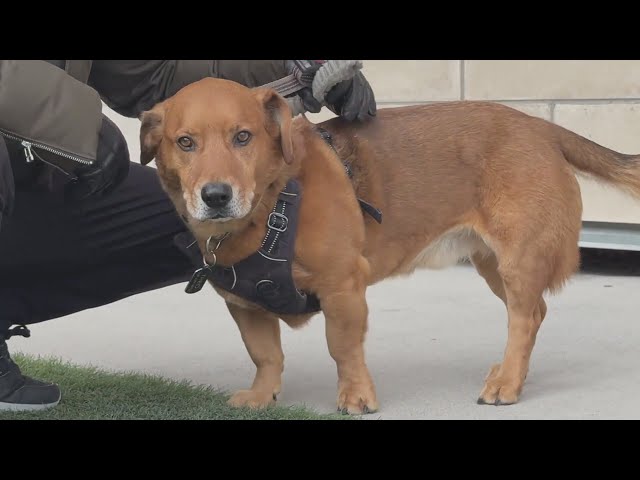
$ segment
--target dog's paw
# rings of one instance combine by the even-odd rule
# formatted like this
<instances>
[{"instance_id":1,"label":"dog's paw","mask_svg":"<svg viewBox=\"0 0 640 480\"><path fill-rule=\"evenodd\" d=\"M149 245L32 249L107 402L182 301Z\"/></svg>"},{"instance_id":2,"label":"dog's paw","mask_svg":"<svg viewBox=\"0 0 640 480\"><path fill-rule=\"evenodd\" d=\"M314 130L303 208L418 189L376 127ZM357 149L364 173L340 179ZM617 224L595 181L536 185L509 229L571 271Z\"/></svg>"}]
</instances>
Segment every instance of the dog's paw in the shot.
<instances>
[{"instance_id":1,"label":"dog's paw","mask_svg":"<svg viewBox=\"0 0 640 480\"><path fill-rule=\"evenodd\" d=\"M227 402L230 406L238 408L243 407L248 407L254 409L264 408L276 404L276 398L275 394L267 392L250 390L241 390L236 392L235 392Z\"/></svg>"},{"instance_id":2,"label":"dog's paw","mask_svg":"<svg viewBox=\"0 0 640 480\"><path fill-rule=\"evenodd\" d=\"M375 392L373 385L369 386L357 385L349 385L340 389L337 402L337 410L343 414L357 415L375 413L379 408Z\"/></svg>"},{"instance_id":3,"label":"dog's paw","mask_svg":"<svg viewBox=\"0 0 640 480\"><path fill-rule=\"evenodd\" d=\"M511 405L517 403L522 389L522 382L517 379L508 378L500 373L500 363L491 368L486 378L484 387L477 401L481 405Z\"/></svg>"}]
</instances>

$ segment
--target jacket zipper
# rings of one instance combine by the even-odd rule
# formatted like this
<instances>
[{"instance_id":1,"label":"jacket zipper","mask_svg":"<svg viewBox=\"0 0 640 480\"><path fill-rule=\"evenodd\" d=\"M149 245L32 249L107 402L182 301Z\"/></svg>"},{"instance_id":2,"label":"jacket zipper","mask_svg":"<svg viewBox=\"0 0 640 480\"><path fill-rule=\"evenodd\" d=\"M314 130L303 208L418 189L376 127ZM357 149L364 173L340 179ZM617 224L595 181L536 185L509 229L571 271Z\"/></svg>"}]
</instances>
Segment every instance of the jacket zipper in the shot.
<instances>
[{"instance_id":1,"label":"jacket zipper","mask_svg":"<svg viewBox=\"0 0 640 480\"><path fill-rule=\"evenodd\" d=\"M34 161L34 155L32 151L33 147L41 149L85 165L91 165L93 162L89 160L60 151L46 145L28 141L8 133L0 129L0 135L1 135L12 140L20 142L24 149L25 158L28 164Z\"/></svg>"}]
</instances>

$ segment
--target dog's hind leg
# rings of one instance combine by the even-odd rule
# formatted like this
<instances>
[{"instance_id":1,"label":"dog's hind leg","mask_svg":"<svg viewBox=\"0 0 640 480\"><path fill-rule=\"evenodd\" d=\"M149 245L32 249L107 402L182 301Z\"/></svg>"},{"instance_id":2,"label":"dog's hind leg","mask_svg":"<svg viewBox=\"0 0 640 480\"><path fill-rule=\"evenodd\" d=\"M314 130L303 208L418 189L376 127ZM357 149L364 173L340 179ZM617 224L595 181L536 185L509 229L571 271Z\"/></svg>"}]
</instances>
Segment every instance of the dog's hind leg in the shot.
<instances>
[{"instance_id":1,"label":"dog's hind leg","mask_svg":"<svg viewBox=\"0 0 640 480\"><path fill-rule=\"evenodd\" d=\"M492 253L488 254L478 253L471 256L471 261L478 272L484 279L494 294L504 302L506 308L507 304L507 299L503 280L498 271L498 264L496 256ZM540 318L540 323L544 320L547 310L545 300L541 297L534 313L535 316Z\"/></svg>"},{"instance_id":2,"label":"dog's hind leg","mask_svg":"<svg viewBox=\"0 0 640 480\"><path fill-rule=\"evenodd\" d=\"M542 260L543 256L527 255L523 257L516 255L503 260L498 267L495 260L489 259L480 265L479 271L487 280L496 294L506 302L508 316L508 339L502 363L493 366L486 378L484 387L478 400L479 404L506 405L517 403L528 372L530 359L538 331L546 313L546 305L542 297L552 275L546 263ZM497 283L497 277L502 279L503 291Z\"/></svg>"},{"instance_id":3,"label":"dog's hind leg","mask_svg":"<svg viewBox=\"0 0 640 480\"><path fill-rule=\"evenodd\" d=\"M257 369L253 384L251 389L237 391L229 400L229 404L236 407L246 406L253 408L260 408L274 404L281 388L281 379L284 366L284 356L281 345L279 317L261 311L246 309L227 302L228 308L238 326L243 340L251 358Z\"/></svg>"},{"instance_id":4,"label":"dog's hind leg","mask_svg":"<svg viewBox=\"0 0 640 480\"><path fill-rule=\"evenodd\" d=\"M483 277L494 294L504 302L506 307L507 301L506 294L503 281L497 269L497 259L493 253L487 255L483 253L476 253L471 258L472 263L480 275Z\"/></svg>"}]
</instances>

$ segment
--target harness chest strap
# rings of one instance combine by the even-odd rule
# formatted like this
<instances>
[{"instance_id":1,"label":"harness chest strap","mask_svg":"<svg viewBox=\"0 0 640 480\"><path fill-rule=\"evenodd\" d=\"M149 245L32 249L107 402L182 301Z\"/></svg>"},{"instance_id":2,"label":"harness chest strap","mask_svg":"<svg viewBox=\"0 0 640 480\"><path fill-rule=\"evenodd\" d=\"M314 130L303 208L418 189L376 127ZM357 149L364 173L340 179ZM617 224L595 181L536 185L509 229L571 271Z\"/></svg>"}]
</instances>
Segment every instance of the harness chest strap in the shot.
<instances>
[{"instance_id":1,"label":"harness chest strap","mask_svg":"<svg viewBox=\"0 0 640 480\"><path fill-rule=\"evenodd\" d=\"M301 192L299 183L292 178L280 193L272 211L267 220L267 230L260 247L257 251L244 259L229 267L217 265L205 265L197 270L185 290L189 294L199 291L207 280L217 287L255 304L260 305L268 311L278 314L294 314L315 313L321 311L319 299L315 296L298 290L293 281L292 266L294 258ZM202 258L197 243L185 244L186 239L181 236L176 238L176 242L195 262Z\"/></svg>"},{"instance_id":2,"label":"harness chest strap","mask_svg":"<svg viewBox=\"0 0 640 480\"><path fill-rule=\"evenodd\" d=\"M267 220L267 232L258 251L241 261L230 267L216 267L212 269L211 281L218 287L238 295L247 300L255 303L274 313L283 314L296 314L317 312L321 309L319 300L313 295L302 292L296 288L293 279L292 270L301 196L300 186L296 180L290 180L279 194L278 199Z\"/></svg>"}]
</instances>

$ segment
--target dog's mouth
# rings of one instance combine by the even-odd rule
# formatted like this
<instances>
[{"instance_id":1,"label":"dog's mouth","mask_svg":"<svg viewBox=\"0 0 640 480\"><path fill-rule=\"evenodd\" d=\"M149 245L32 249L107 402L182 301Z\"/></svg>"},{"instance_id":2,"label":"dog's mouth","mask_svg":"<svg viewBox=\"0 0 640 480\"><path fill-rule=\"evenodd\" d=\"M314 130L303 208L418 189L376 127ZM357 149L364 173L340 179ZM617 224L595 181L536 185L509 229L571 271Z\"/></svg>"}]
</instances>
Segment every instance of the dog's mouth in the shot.
<instances>
[{"instance_id":1,"label":"dog's mouth","mask_svg":"<svg viewBox=\"0 0 640 480\"><path fill-rule=\"evenodd\" d=\"M195 217L198 220L205 223L223 223L241 219L245 217L245 212L238 208L231 205L231 206L220 208L211 208L201 209Z\"/></svg>"},{"instance_id":2,"label":"dog's mouth","mask_svg":"<svg viewBox=\"0 0 640 480\"><path fill-rule=\"evenodd\" d=\"M241 219L251 212L251 204L247 202L244 195L235 191L229 200L220 202L216 202L215 199L204 198L201 192L202 188L185 199L186 205L189 215L195 220L204 223L222 223ZM213 205L216 203L222 203L221 205Z\"/></svg>"},{"instance_id":3,"label":"dog's mouth","mask_svg":"<svg viewBox=\"0 0 640 480\"><path fill-rule=\"evenodd\" d=\"M233 220L235 217L228 214L230 213L226 212L211 212L208 217L207 219L208 221L223 222Z\"/></svg>"}]
</instances>

